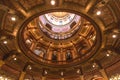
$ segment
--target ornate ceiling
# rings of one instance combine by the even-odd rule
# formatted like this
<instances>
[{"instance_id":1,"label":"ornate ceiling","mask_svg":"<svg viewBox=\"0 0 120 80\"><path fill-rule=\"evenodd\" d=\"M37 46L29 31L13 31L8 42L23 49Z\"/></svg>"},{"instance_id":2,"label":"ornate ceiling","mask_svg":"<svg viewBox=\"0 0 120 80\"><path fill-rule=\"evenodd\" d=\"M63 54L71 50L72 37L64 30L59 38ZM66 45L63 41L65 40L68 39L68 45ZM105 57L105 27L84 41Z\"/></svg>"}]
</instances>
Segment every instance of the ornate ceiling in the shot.
<instances>
[{"instance_id":1,"label":"ornate ceiling","mask_svg":"<svg viewBox=\"0 0 120 80\"><path fill-rule=\"evenodd\" d=\"M120 34L120 15L119 17L120 9L120 0L13 0L0 0L0 60L0 76L7 78L9 80L65 80L79 80L81 79L90 80L94 78L104 78L106 80L116 73L120 74ZM107 74L106 76L101 72L105 72ZM55 1L55 3L51 4L51 1Z\"/></svg>"},{"instance_id":2,"label":"ornate ceiling","mask_svg":"<svg viewBox=\"0 0 120 80\"><path fill-rule=\"evenodd\" d=\"M84 61L94 55L97 49L98 50L100 46L100 43L97 41L101 39L101 36L99 28L91 22L82 17L79 16L75 14L73 14L66 12L67 14L64 18L60 16L53 20L53 13L55 16L55 12L51 13L51 14L49 13L44 15L48 15L50 16L48 20L47 16L41 15L41 16L36 18L29 22L28 23L27 25L24 24L21 28L19 33L18 34L18 40L19 45L26 55L31 57L31 59L36 58L40 61L36 61L41 63L42 62L50 64L53 66L56 64L58 65L69 64L73 65L75 62L78 64ZM57 24L51 23L55 21L57 22ZM37 57L34 57L33 53L37 55ZM67 32L66 30L69 26L69 30ZM61 14L61 12L56 12L58 15L58 13ZM67 24L65 24L63 23L66 22L67 20ZM51 19L52 17L52 21L50 21ZM69 22L68 24L68 20L70 20ZM61 24L61 20L62 22L63 24ZM55 29L58 28L60 29ZM60 25L59 23L60 21ZM55 64L54 62L55 60ZM66 17L67 16L69 17ZM72 61L72 64L71 63Z\"/></svg>"}]
</instances>

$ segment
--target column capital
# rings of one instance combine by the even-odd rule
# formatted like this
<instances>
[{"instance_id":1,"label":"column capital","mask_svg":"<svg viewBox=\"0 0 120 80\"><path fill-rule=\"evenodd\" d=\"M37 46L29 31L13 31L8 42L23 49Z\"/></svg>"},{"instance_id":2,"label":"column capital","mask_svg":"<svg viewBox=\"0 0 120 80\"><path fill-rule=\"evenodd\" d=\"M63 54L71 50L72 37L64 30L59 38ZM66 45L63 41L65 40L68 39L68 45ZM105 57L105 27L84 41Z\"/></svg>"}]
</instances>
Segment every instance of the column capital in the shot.
<instances>
[{"instance_id":1,"label":"column capital","mask_svg":"<svg viewBox=\"0 0 120 80\"><path fill-rule=\"evenodd\" d=\"M80 75L80 80L84 80L84 75Z\"/></svg>"},{"instance_id":2,"label":"column capital","mask_svg":"<svg viewBox=\"0 0 120 80\"><path fill-rule=\"evenodd\" d=\"M24 80L24 79L26 72L22 71L20 75L19 80Z\"/></svg>"},{"instance_id":3,"label":"column capital","mask_svg":"<svg viewBox=\"0 0 120 80\"><path fill-rule=\"evenodd\" d=\"M106 73L104 69L100 69L99 71L104 78L104 80L109 80Z\"/></svg>"},{"instance_id":4,"label":"column capital","mask_svg":"<svg viewBox=\"0 0 120 80\"><path fill-rule=\"evenodd\" d=\"M0 60L0 68L6 63L2 60Z\"/></svg>"},{"instance_id":5,"label":"column capital","mask_svg":"<svg viewBox=\"0 0 120 80\"><path fill-rule=\"evenodd\" d=\"M46 80L46 77L44 76L42 76L42 80Z\"/></svg>"},{"instance_id":6,"label":"column capital","mask_svg":"<svg viewBox=\"0 0 120 80\"><path fill-rule=\"evenodd\" d=\"M61 79L62 80L64 80L63 76Z\"/></svg>"}]
</instances>

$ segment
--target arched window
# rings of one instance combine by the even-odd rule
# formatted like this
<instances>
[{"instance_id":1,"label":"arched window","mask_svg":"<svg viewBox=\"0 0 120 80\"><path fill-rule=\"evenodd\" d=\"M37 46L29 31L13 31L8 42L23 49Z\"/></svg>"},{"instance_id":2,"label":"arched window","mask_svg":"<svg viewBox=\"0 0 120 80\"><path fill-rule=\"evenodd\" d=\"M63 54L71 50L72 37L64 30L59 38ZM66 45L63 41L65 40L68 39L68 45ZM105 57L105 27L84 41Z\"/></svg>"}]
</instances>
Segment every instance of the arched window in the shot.
<instances>
[{"instance_id":1,"label":"arched window","mask_svg":"<svg viewBox=\"0 0 120 80\"><path fill-rule=\"evenodd\" d=\"M43 49L39 47L37 47L36 49L35 47L34 53L39 56L45 58L45 53L47 52Z\"/></svg>"},{"instance_id":2,"label":"arched window","mask_svg":"<svg viewBox=\"0 0 120 80\"><path fill-rule=\"evenodd\" d=\"M72 58L71 51L67 51L66 56L66 60L71 60Z\"/></svg>"},{"instance_id":3,"label":"arched window","mask_svg":"<svg viewBox=\"0 0 120 80\"><path fill-rule=\"evenodd\" d=\"M52 59L53 61L57 61L57 51L53 51L52 55Z\"/></svg>"},{"instance_id":4,"label":"arched window","mask_svg":"<svg viewBox=\"0 0 120 80\"><path fill-rule=\"evenodd\" d=\"M32 39L28 38L28 40L27 38L25 42L29 48L32 44Z\"/></svg>"},{"instance_id":5,"label":"arched window","mask_svg":"<svg viewBox=\"0 0 120 80\"><path fill-rule=\"evenodd\" d=\"M37 49L35 49L34 52L36 55L39 55L43 52L41 50Z\"/></svg>"}]
</instances>

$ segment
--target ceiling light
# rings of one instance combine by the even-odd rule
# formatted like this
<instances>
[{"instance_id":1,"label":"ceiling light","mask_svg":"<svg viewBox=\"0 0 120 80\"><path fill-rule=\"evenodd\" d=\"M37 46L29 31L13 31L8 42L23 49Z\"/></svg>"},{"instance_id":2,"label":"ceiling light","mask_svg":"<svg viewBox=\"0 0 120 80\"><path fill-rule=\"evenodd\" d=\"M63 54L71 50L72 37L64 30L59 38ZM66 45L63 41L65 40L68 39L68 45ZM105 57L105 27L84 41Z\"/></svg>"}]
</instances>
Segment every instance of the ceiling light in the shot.
<instances>
[{"instance_id":1,"label":"ceiling light","mask_svg":"<svg viewBox=\"0 0 120 80\"><path fill-rule=\"evenodd\" d=\"M12 22L13 21L16 21L16 18L15 17L11 17Z\"/></svg>"},{"instance_id":2,"label":"ceiling light","mask_svg":"<svg viewBox=\"0 0 120 80\"><path fill-rule=\"evenodd\" d=\"M80 73L80 69L78 69L77 71L78 75Z\"/></svg>"},{"instance_id":3,"label":"ceiling light","mask_svg":"<svg viewBox=\"0 0 120 80\"><path fill-rule=\"evenodd\" d=\"M97 11L96 14L99 15L101 14L101 11Z\"/></svg>"},{"instance_id":4,"label":"ceiling light","mask_svg":"<svg viewBox=\"0 0 120 80\"><path fill-rule=\"evenodd\" d=\"M109 57L111 55L107 53L106 56Z\"/></svg>"},{"instance_id":5,"label":"ceiling light","mask_svg":"<svg viewBox=\"0 0 120 80\"><path fill-rule=\"evenodd\" d=\"M55 5L56 1L55 3L55 0L51 0L50 4L51 2L51 5Z\"/></svg>"},{"instance_id":6,"label":"ceiling light","mask_svg":"<svg viewBox=\"0 0 120 80\"><path fill-rule=\"evenodd\" d=\"M14 60L16 61L17 59L15 56Z\"/></svg>"},{"instance_id":7,"label":"ceiling light","mask_svg":"<svg viewBox=\"0 0 120 80\"><path fill-rule=\"evenodd\" d=\"M2 43L6 44L9 42L5 41Z\"/></svg>"},{"instance_id":8,"label":"ceiling light","mask_svg":"<svg viewBox=\"0 0 120 80\"><path fill-rule=\"evenodd\" d=\"M61 76L63 76L63 72L61 72Z\"/></svg>"},{"instance_id":9,"label":"ceiling light","mask_svg":"<svg viewBox=\"0 0 120 80\"><path fill-rule=\"evenodd\" d=\"M33 68L29 65L28 64L28 69L31 70Z\"/></svg>"},{"instance_id":10,"label":"ceiling light","mask_svg":"<svg viewBox=\"0 0 120 80\"><path fill-rule=\"evenodd\" d=\"M0 76L0 79L4 77Z\"/></svg>"},{"instance_id":11,"label":"ceiling light","mask_svg":"<svg viewBox=\"0 0 120 80\"><path fill-rule=\"evenodd\" d=\"M47 73L46 69L44 73L47 74Z\"/></svg>"},{"instance_id":12,"label":"ceiling light","mask_svg":"<svg viewBox=\"0 0 120 80\"><path fill-rule=\"evenodd\" d=\"M30 70L33 68L29 67Z\"/></svg>"},{"instance_id":13,"label":"ceiling light","mask_svg":"<svg viewBox=\"0 0 120 80\"><path fill-rule=\"evenodd\" d=\"M31 42L28 38L26 41L27 44L30 44Z\"/></svg>"},{"instance_id":14,"label":"ceiling light","mask_svg":"<svg viewBox=\"0 0 120 80\"><path fill-rule=\"evenodd\" d=\"M95 66L96 65L91 66L94 68Z\"/></svg>"},{"instance_id":15,"label":"ceiling light","mask_svg":"<svg viewBox=\"0 0 120 80\"><path fill-rule=\"evenodd\" d=\"M81 39L83 37L80 36L79 38Z\"/></svg>"},{"instance_id":16,"label":"ceiling light","mask_svg":"<svg viewBox=\"0 0 120 80\"><path fill-rule=\"evenodd\" d=\"M113 38L116 38L118 36L116 35L112 35Z\"/></svg>"},{"instance_id":17,"label":"ceiling light","mask_svg":"<svg viewBox=\"0 0 120 80\"><path fill-rule=\"evenodd\" d=\"M8 80L6 77L4 80Z\"/></svg>"},{"instance_id":18,"label":"ceiling light","mask_svg":"<svg viewBox=\"0 0 120 80\"><path fill-rule=\"evenodd\" d=\"M96 63L93 63L92 67L94 67L92 68L96 67Z\"/></svg>"},{"instance_id":19,"label":"ceiling light","mask_svg":"<svg viewBox=\"0 0 120 80\"><path fill-rule=\"evenodd\" d=\"M86 28L90 26L86 25L85 28L86 26Z\"/></svg>"}]
</instances>

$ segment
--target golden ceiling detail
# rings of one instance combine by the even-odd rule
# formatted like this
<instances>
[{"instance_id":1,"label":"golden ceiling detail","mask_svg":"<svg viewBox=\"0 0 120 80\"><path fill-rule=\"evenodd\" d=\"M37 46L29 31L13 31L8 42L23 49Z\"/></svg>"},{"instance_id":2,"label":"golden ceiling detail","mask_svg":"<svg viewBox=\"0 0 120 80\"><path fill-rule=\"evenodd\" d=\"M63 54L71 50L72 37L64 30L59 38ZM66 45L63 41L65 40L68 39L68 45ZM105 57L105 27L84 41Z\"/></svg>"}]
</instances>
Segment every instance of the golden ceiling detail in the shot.
<instances>
[{"instance_id":1,"label":"golden ceiling detail","mask_svg":"<svg viewBox=\"0 0 120 80\"><path fill-rule=\"evenodd\" d=\"M19 0L15 2L19 2L17 3L25 9L25 10L29 10L33 8L34 7L41 5L44 3L44 0Z\"/></svg>"},{"instance_id":2,"label":"golden ceiling detail","mask_svg":"<svg viewBox=\"0 0 120 80\"><path fill-rule=\"evenodd\" d=\"M58 20L60 23L60 25L59 25L52 23L51 25L50 21L46 20L46 16L44 19L44 15L50 14L48 13L41 15L38 17L34 19L26 25L22 26L23 28L19 34L19 45L26 55L27 55L33 59L35 58L39 60L39 64L43 62L47 64L62 65L66 64L75 63L82 62L94 55L97 50L99 49L100 45L100 43L96 41L102 38L101 37L100 31L97 27L97 26L92 23L79 15L74 14L74 20L73 18L71 22L71 16L73 16L73 13L66 12L68 17L64 18L65 17L59 17L53 21L53 17L50 16L50 20L53 22ZM61 30L65 32L59 32L59 29L56 29L56 33L54 30L52 30L53 27L62 29L64 27L70 27L70 30L67 31ZM66 18L68 19L69 20L70 18L70 22L64 25ZM66 34L71 34L72 36L68 37L67 36ZM64 21L62 25L61 22L61 21ZM39 19L42 15L42 17L39 21ZM64 42L65 39L68 42ZM74 23L74 25L70 25L73 23ZM36 57L34 56L31 55L36 55ZM75 28L73 27L77 27L77 29ZM71 40L68 39L71 38ZM53 14L55 13L54 11ZM38 22L41 21L40 23ZM73 38L74 35L75 37ZM44 48L43 46L44 44ZM52 12L51 13L52 15ZM78 24L80 25L77 25ZM47 30L48 29L50 30ZM41 35L42 34L44 35ZM52 36L54 37L51 37ZM52 40L54 41L51 41Z\"/></svg>"},{"instance_id":3,"label":"golden ceiling detail","mask_svg":"<svg viewBox=\"0 0 120 80\"><path fill-rule=\"evenodd\" d=\"M120 0L13 0L0 0L0 79L17 80L60 80L78 80L82 79L89 80L97 80L98 78L102 79L104 78L108 80L114 76L120 74L120 36L120 29L119 25L120 19ZM69 37L65 38L66 33L58 31L58 33L52 31L53 24L50 24L50 22L45 22L43 25L42 19L38 19L41 16L53 12L66 12L64 13L57 13L52 15L59 17L68 15L65 13L72 13L82 17L75 24L70 24L75 27L69 29L68 32L72 31L77 32ZM74 29L78 25L78 29L75 31ZM49 36L54 33L54 36L51 37ZM73 18L73 22L71 21L69 22L73 23L74 19ZM57 19L54 19L54 23L55 21ZM58 20L58 22L60 21L62 20ZM57 27L59 26L53 25ZM60 36L59 38L59 34L61 34ZM48 18L52 19L51 17ZM57 37L56 36L57 33Z\"/></svg>"},{"instance_id":4,"label":"golden ceiling detail","mask_svg":"<svg viewBox=\"0 0 120 80\"><path fill-rule=\"evenodd\" d=\"M80 0L82 1L76 0L63 0L66 2L75 3L76 4L80 4L82 6L86 6L86 5L89 0Z\"/></svg>"},{"instance_id":5,"label":"golden ceiling detail","mask_svg":"<svg viewBox=\"0 0 120 80\"><path fill-rule=\"evenodd\" d=\"M12 33L13 31L14 33L14 28L16 24L16 22L11 20L11 17L16 15L8 13L7 16L4 17L8 19L3 20L5 21L3 22L7 24L2 25L4 26L3 29L7 31ZM16 18L17 18L17 17L16 16ZM8 26L9 26L9 27L8 28Z\"/></svg>"},{"instance_id":6,"label":"golden ceiling detail","mask_svg":"<svg viewBox=\"0 0 120 80\"><path fill-rule=\"evenodd\" d=\"M115 19L115 18L109 8L110 7L108 7L102 6L104 7L100 7L96 9L94 10L96 11L101 10L103 11L101 12L105 14L101 14L100 19L102 20L105 25L105 27L109 26L109 24L113 23ZM106 16L107 15L109 16ZM99 16L98 15L98 17L99 17Z\"/></svg>"}]
</instances>

